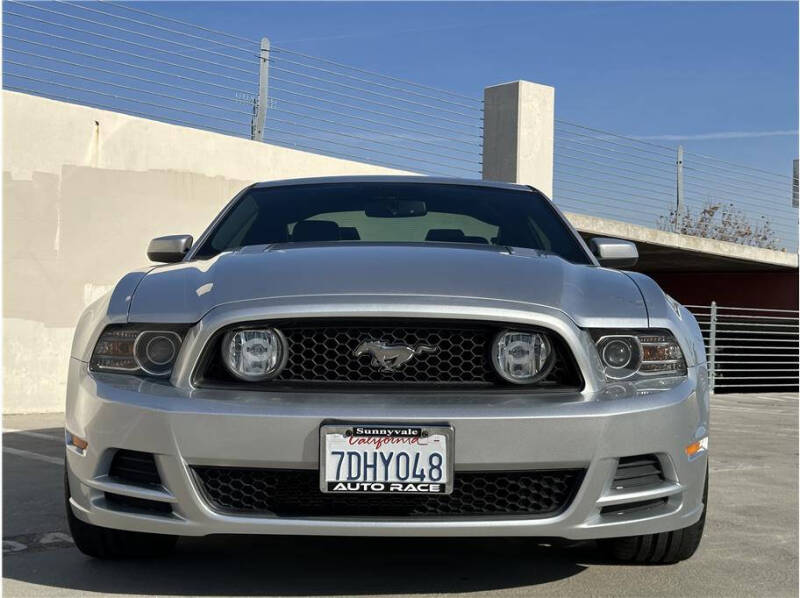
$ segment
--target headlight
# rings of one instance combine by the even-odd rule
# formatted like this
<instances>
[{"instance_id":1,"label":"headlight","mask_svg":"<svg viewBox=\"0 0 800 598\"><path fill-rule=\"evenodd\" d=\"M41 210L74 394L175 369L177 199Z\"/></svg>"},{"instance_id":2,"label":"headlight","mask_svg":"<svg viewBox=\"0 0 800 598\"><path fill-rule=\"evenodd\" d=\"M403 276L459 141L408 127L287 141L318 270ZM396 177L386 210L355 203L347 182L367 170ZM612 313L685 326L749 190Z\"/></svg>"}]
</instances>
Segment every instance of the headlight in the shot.
<instances>
[{"instance_id":1,"label":"headlight","mask_svg":"<svg viewBox=\"0 0 800 598\"><path fill-rule=\"evenodd\" d=\"M171 372L173 364L177 356L182 339L177 333L169 331L145 331L138 336L134 344L134 358L141 369L152 376L167 376Z\"/></svg>"},{"instance_id":2,"label":"headlight","mask_svg":"<svg viewBox=\"0 0 800 598\"><path fill-rule=\"evenodd\" d=\"M547 375L552 367L554 359L554 354L551 342L544 333L511 330L500 332L495 338L492 349L492 360L496 370L501 377L510 382L518 384L529 384L537 381Z\"/></svg>"},{"instance_id":3,"label":"headlight","mask_svg":"<svg viewBox=\"0 0 800 598\"><path fill-rule=\"evenodd\" d=\"M269 379L280 373L287 361L286 343L282 333L276 329L270 328L263 329L247 329L231 331L225 334L221 347L223 361L230 372L239 379L247 381L260 381Z\"/></svg>"},{"instance_id":4,"label":"headlight","mask_svg":"<svg viewBox=\"0 0 800 598\"><path fill-rule=\"evenodd\" d=\"M640 379L649 377L686 375L686 363L679 345L671 333L667 331L610 331L596 330L592 332L607 379L614 380Z\"/></svg>"},{"instance_id":5,"label":"headlight","mask_svg":"<svg viewBox=\"0 0 800 598\"><path fill-rule=\"evenodd\" d=\"M138 325L120 326L114 325L106 328L101 335L93 351L90 366L91 371L137 374L144 374L157 377L166 377L170 375L182 343L185 327L179 327L155 325Z\"/></svg>"}]
</instances>

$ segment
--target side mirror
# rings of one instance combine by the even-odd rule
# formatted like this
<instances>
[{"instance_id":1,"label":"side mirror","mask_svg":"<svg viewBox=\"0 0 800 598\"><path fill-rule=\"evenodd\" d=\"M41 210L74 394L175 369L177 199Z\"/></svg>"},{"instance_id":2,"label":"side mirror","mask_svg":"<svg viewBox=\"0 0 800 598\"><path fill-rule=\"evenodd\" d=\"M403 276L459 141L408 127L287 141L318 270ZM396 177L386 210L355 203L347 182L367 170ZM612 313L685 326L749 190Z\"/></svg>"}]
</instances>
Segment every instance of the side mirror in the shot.
<instances>
[{"instance_id":1,"label":"side mirror","mask_svg":"<svg viewBox=\"0 0 800 598\"><path fill-rule=\"evenodd\" d=\"M181 262L193 244L193 237L190 235L169 235L155 238L151 240L148 246L147 255L151 261L168 263Z\"/></svg>"},{"instance_id":2,"label":"side mirror","mask_svg":"<svg viewBox=\"0 0 800 598\"><path fill-rule=\"evenodd\" d=\"M638 260L638 251L635 244L629 241L612 238L592 238L589 242L589 246L592 252L597 258L601 265L614 268L630 267L636 264Z\"/></svg>"}]
</instances>

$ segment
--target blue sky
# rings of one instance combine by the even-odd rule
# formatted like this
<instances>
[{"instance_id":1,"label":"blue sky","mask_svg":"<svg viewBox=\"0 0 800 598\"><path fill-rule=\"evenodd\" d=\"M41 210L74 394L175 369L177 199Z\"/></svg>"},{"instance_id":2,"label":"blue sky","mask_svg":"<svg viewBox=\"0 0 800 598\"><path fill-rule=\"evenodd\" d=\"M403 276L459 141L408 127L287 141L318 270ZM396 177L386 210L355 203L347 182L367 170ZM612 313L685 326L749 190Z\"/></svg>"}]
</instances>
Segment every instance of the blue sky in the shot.
<instances>
[{"instance_id":1,"label":"blue sky","mask_svg":"<svg viewBox=\"0 0 800 598\"><path fill-rule=\"evenodd\" d=\"M522 78L556 86L557 117L629 135L647 137L670 146L682 143L686 149L787 174L798 151L798 12L797 3L557 3L285 2L142 2L142 8L257 39L265 34L277 45L480 97L484 86Z\"/></svg>"}]
</instances>

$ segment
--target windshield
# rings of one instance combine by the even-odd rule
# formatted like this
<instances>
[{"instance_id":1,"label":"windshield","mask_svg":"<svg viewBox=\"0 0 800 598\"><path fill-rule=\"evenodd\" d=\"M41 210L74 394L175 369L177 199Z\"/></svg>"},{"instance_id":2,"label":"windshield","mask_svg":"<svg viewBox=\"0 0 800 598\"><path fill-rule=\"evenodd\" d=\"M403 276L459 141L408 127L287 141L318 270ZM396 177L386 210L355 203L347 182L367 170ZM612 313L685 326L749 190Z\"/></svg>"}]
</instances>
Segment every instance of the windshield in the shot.
<instances>
[{"instance_id":1,"label":"windshield","mask_svg":"<svg viewBox=\"0 0 800 598\"><path fill-rule=\"evenodd\" d=\"M248 190L217 224L195 254L197 260L249 245L282 243L359 242L452 243L508 246L530 248L556 254L573 263L590 264L590 259L574 235L543 196L537 192L464 185L389 182L328 183L256 188Z\"/></svg>"}]
</instances>

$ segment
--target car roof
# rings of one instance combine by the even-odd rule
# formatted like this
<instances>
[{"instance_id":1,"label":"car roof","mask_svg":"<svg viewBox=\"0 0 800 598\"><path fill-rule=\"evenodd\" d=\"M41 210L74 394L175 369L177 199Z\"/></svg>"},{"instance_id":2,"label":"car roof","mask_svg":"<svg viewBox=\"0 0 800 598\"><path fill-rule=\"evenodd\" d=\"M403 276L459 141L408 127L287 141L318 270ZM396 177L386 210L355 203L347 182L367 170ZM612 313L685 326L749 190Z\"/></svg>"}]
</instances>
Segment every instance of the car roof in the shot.
<instances>
[{"instance_id":1,"label":"car roof","mask_svg":"<svg viewBox=\"0 0 800 598\"><path fill-rule=\"evenodd\" d=\"M533 187L526 185L495 181L488 181L476 179L442 177L420 176L367 175L357 176L337 176L301 178L259 182L254 184L253 188L260 188L295 185L341 183L405 183L428 184L441 184L471 186L529 191L536 191Z\"/></svg>"}]
</instances>

